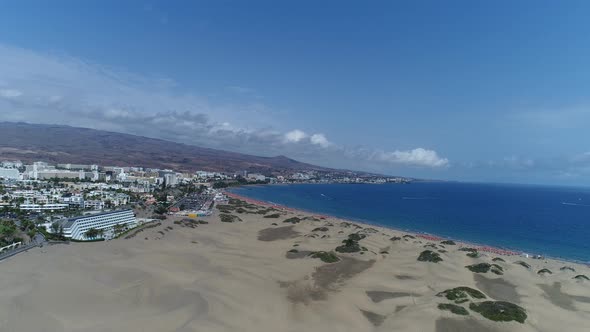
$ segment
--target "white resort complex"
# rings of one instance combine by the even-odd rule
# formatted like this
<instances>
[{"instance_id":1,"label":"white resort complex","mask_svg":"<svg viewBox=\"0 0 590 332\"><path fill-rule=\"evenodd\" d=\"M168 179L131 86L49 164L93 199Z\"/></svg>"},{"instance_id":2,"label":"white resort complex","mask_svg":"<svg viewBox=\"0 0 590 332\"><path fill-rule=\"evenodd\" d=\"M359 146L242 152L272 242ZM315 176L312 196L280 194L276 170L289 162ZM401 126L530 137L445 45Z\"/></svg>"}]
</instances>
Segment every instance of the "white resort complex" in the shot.
<instances>
[{"instance_id":1,"label":"white resort complex","mask_svg":"<svg viewBox=\"0 0 590 332\"><path fill-rule=\"evenodd\" d=\"M131 228L137 225L137 220L132 209L128 209L88 215L63 220L61 224L65 237L75 240L88 240L85 232L92 228L105 231L105 235L103 237L107 238L112 237L113 229L115 225L123 225L127 228Z\"/></svg>"}]
</instances>

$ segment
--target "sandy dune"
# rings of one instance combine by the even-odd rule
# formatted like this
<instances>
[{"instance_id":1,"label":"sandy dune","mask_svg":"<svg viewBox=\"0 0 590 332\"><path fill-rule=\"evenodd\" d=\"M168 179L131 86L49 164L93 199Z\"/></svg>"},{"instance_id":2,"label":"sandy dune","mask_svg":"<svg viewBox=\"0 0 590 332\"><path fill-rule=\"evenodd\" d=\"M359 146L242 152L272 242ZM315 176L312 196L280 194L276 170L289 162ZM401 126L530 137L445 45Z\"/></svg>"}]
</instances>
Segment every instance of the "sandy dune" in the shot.
<instances>
[{"instance_id":1,"label":"sandy dune","mask_svg":"<svg viewBox=\"0 0 590 332\"><path fill-rule=\"evenodd\" d=\"M443 246L435 242L427 248L428 240L408 237L392 241L393 236L402 237L403 233L333 219L319 220L303 213L285 212L278 218L263 218L262 214L234 212L243 222L222 223L217 216L208 217L209 223L192 228L166 221L160 226L144 230L132 238L96 243L45 246L0 262L0 331L332 331L564 331L587 331L590 324L590 281L574 280L574 276L582 274L590 276L590 269L582 265L549 260L536 260L517 257L502 257L506 262L492 262L493 256L467 257L466 252L458 251L460 244ZM494 322L471 310L464 316L437 309L438 304L451 302L437 293L459 286L466 286L482 291L488 300L502 300L518 304L527 311L526 322ZM360 253L339 254L340 261L328 264L308 254L319 251L333 251L349 234L358 232L367 236L358 242L365 250ZM496 263L504 269L504 275L471 272L464 266L480 262ZM417 257L424 249L441 250L439 263L417 262ZM282 222L292 216L310 217L295 224ZM531 264L529 269L513 263L518 259ZM536 274L541 268L548 268L553 274ZM573 267L575 271L559 269L565 265ZM468 302L459 305L470 308Z\"/></svg>"}]
</instances>

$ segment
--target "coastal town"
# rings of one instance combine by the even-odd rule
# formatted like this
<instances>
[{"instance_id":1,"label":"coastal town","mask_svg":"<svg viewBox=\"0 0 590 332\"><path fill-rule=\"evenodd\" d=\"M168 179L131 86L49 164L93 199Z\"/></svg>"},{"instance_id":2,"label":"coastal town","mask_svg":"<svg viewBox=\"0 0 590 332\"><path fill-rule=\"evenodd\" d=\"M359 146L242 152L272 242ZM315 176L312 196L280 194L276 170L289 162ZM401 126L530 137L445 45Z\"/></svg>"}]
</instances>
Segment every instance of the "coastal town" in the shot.
<instances>
[{"instance_id":1,"label":"coastal town","mask_svg":"<svg viewBox=\"0 0 590 332\"><path fill-rule=\"evenodd\" d=\"M5 255L26 248L31 245L40 245L45 241L94 241L109 240L146 223L164 219L170 215L194 218L210 215L216 202L226 202L227 198L222 191L227 187L252 184L318 183L409 183L409 178L359 175L353 172L337 173L306 171L282 175L251 173L244 171L230 174L221 172L199 170L193 173L179 172L169 169L76 164L52 164L41 161L26 164L18 160L5 160L0 163L0 218L2 225L0 232L0 248Z\"/></svg>"}]
</instances>

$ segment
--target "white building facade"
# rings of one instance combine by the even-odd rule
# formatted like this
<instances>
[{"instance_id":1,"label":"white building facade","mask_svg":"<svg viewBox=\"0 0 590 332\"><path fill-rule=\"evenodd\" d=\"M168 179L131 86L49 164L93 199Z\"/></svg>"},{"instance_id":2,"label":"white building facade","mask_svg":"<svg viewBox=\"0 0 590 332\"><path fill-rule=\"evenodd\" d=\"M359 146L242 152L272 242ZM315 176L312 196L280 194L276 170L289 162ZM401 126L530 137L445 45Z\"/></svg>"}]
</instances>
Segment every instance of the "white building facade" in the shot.
<instances>
[{"instance_id":1,"label":"white building facade","mask_svg":"<svg viewBox=\"0 0 590 332\"><path fill-rule=\"evenodd\" d=\"M21 179L21 176L17 168L0 168L0 178L4 179L17 180Z\"/></svg>"},{"instance_id":2,"label":"white building facade","mask_svg":"<svg viewBox=\"0 0 590 332\"><path fill-rule=\"evenodd\" d=\"M26 204L21 204L19 207L20 210L37 212L48 211L55 211L67 209L70 206L67 204L30 204L24 203Z\"/></svg>"},{"instance_id":3,"label":"white building facade","mask_svg":"<svg viewBox=\"0 0 590 332\"><path fill-rule=\"evenodd\" d=\"M101 200L84 200L83 205L85 209L100 210L104 209L105 207L105 202Z\"/></svg>"},{"instance_id":4,"label":"white building facade","mask_svg":"<svg viewBox=\"0 0 590 332\"><path fill-rule=\"evenodd\" d=\"M64 234L65 237L77 240L89 240L84 233L92 228L105 231L105 234L112 233L112 230L115 225L125 225L128 229L137 226L137 220L134 215L133 210L129 209L89 215L67 219L66 221L62 223Z\"/></svg>"}]
</instances>

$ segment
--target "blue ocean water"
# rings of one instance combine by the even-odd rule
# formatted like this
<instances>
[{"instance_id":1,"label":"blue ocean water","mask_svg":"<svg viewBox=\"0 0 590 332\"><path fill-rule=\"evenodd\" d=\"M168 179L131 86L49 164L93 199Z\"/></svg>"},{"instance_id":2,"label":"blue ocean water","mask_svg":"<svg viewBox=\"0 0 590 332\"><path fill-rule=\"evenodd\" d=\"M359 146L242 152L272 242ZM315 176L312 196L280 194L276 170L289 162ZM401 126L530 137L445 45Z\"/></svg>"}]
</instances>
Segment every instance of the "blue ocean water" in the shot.
<instances>
[{"instance_id":1,"label":"blue ocean water","mask_svg":"<svg viewBox=\"0 0 590 332\"><path fill-rule=\"evenodd\" d=\"M427 233L453 239L571 260L590 262L590 188L557 187L541 186L431 182L418 182L410 184L384 184L380 185L358 184L312 184L249 186L232 189L235 193L252 198L305 210L402 230Z\"/></svg>"}]
</instances>

